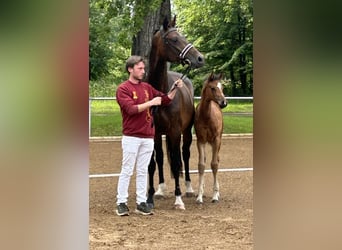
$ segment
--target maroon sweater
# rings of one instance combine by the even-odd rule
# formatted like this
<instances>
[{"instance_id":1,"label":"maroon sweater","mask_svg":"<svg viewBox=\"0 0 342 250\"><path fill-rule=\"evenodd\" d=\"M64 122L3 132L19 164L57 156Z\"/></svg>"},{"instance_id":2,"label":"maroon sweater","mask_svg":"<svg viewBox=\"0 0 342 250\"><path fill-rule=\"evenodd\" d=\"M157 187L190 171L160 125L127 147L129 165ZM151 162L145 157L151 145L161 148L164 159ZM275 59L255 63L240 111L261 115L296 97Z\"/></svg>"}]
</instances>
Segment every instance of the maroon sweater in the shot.
<instances>
[{"instance_id":1,"label":"maroon sweater","mask_svg":"<svg viewBox=\"0 0 342 250\"><path fill-rule=\"evenodd\" d=\"M138 105L146 102L152 99L157 96L162 96L162 105L167 105L172 101L169 97L163 93L155 89L149 84L145 82L141 82L138 84L134 84L128 80L119 85L117 89L116 96L117 101L120 106L122 117L122 131L123 135L130 136L145 138L153 138L155 133L155 129L152 125L153 119L150 109L147 109L141 112L138 112Z\"/></svg>"}]
</instances>

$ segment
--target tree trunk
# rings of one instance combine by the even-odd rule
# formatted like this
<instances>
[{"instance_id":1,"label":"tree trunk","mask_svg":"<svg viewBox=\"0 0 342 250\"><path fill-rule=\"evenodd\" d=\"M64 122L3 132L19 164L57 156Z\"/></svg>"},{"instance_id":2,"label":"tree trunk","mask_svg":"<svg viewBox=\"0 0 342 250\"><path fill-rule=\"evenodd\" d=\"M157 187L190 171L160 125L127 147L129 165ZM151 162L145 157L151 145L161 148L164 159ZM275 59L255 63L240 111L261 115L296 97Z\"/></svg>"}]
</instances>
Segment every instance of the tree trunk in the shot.
<instances>
[{"instance_id":1,"label":"tree trunk","mask_svg":"<svg viewBox=\"0 0 342 250\"><path fill-rule=\"evenodd\" d=\"M232 91L231 95L234 96L236 96L236 81L234 73L234 68L231 66L229 70L230 72L230 76L232 87Z\"/></svg>"},{"instance_id":2,"label":"tree trunk","mask_svg":"<svg viewBox=\"0 0 342 250\"><path fill-rule=\"evenodd\" d=\"M239 68L238 73L239 71L239 77L241 84L241 89L242 93L239 94L245 95L247 92L247 77L245 69L246 69L246 57L245 53L239 55ZM246 39L245 34L245 21L244 17L241 17L241 10L239 7L238 16L238 39L239 47L245 44Z\"/></svg>"},{"instance_id":3,"label":"tree trunk","mask_svg":"<svg viewBox=\"0 0 342 250\"><path fill-rule=\"evenodd\" d=\"M148 63L149 55L152 43L152 38L155 31L159 30L165 17L170 19L171 15L171 9L170 0L163 0L159 8L149 13L145 16L144 23L142 28L133 38L133 43L131 53L133 55L139 55L143 57L147 63L146 66L145 71L148 72L148 67L147 69Z\"/></svg>"}]
</instances>

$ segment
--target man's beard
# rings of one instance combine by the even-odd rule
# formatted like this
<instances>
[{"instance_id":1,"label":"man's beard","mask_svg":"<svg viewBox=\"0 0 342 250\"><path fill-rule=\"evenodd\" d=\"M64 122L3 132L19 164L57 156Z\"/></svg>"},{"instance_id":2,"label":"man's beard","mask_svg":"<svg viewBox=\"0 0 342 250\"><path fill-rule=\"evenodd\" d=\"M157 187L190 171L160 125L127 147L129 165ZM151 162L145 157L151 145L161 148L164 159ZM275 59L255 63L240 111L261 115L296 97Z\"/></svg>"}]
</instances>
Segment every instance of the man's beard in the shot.
<instances>
[{"instance_id":1,"label":"man's beard","mask_svg":"<svg viewBox=\"0 0 342 250\"><path fill-rule=\"evenodd\" d=\"M142 82L143 77L135 76L133 76L134 79L140 82L141 80Z\"/></svg>"}]
</instances>

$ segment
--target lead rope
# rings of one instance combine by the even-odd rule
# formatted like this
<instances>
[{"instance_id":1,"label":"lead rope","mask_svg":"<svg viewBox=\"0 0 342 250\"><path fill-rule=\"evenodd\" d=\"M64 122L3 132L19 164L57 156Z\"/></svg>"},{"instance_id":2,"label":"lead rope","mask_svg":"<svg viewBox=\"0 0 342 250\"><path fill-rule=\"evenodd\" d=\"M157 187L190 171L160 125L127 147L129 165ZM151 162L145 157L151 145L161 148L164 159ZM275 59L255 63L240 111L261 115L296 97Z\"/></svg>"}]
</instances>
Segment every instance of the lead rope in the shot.
<instances>
[{"instance_id":1,"label":"lead rope","mask_svg":"<svg viewBox=\"0 0 342 250\"><path fill-rule=\"evenodd\" d=\"M183 79L189 72L191 68L191 66L189 63L188 66L184 72L183 75L177 80L181 79L182 81ZM174 90L177 86L178 85L174 82L171 88L168 93L168 94Z\"/></svg>"}]
</instances>

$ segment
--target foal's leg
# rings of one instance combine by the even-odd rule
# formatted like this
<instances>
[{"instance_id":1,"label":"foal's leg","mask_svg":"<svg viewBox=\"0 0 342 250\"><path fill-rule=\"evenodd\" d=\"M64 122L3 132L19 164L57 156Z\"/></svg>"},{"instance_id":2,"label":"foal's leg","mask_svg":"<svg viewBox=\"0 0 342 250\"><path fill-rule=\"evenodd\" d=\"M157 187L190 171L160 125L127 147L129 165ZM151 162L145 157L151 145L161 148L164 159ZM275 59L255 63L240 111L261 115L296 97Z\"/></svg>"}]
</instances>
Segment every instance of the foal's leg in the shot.
<instances>
[{"instance_id":1,"label":"foal's leg","mask_svg":"<svg viewBox=\"0 0 342 250\"><path fill-rule=\"evenodd\" d=\"M211 167L213 175L213 193L212 202L214 202L214 203L219 201L219 185L217 177L218 168L219 164L219 153L221 141L221 138L217 138L213 144L212 145L212 156Z\"/></svg>"},{"instance_id":2,"label":"foal's leg","mask_svg":"<svg viewBox=\"0 0 342 250\"><path fill-rule=\"evenodd\" d=\"M198 166L199 180L199 184L198 195L196 201L198 203L203 203L204 185L204 179L205 161L205 143L201 143L198 141L197 140L198 156Z\"/></svg>"},{"instance_id":3,"label":"foal's leg","mask_svg":"<svg viewBox=\"0 0 342 250\"><path fill-rule=\"evenodd\" d=\"M185 130L183 134L183 140L182 153L185 170L185 178L186 192L186 196L189 197L194 196L194 190L192 189L190 176L189 169L190 148L192 141L192 136L191 127L193 126L191 126Z\"/></svg>"}]
</instances>

